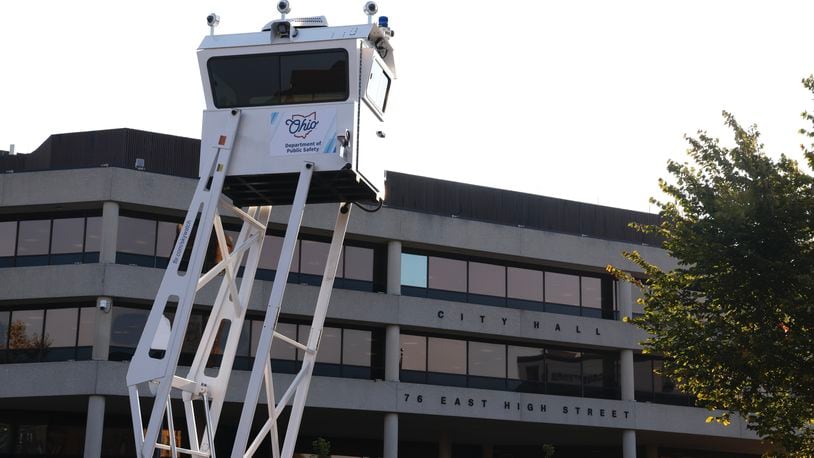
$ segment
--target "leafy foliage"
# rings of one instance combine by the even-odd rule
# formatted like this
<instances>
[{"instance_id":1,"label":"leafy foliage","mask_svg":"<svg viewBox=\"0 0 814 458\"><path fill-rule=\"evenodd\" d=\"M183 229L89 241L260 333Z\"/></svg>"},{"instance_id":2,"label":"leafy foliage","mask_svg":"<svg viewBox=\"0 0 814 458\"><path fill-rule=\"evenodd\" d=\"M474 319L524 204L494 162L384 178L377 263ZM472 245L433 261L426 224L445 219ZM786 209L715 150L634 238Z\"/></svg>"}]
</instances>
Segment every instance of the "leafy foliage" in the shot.
<instances>
[{"instance_id":1,"label":"leafy foliage","mask_svg":"<svg viewBox=\"0 0 814 458\"><path fill-rule=\"evenodd\" d=\"M638 229L663 236L663 246L679 265L669 272L649 263L636 251L624 255L643 269L648 279L643 291L644 316L632 320L652 335L644 344L645 351L667 356L662 373L676 382L678 387L712 409L725 412L711 418L727 425L731 415L741 415L755 432L773 445L771 456L814 456L814 271L814 179L785 155L774 161L765 154L756 127L743 128L729 112L722 115L734 134L734 147L726 147L703 131L688 139L690 162L669 162L668 169L674 182L659 181L668 201L652 201L660 207L661 224ZM802 149L810 165L814 164L814 143ZM803 80L804 86L814 93L814 76ZM814 138L814 130L800 130L805 137ZM814 115L803 113L802 117L814 125ZM637 283L634 278L610 267L617 274Z\"/></svg>"}]
</instances>

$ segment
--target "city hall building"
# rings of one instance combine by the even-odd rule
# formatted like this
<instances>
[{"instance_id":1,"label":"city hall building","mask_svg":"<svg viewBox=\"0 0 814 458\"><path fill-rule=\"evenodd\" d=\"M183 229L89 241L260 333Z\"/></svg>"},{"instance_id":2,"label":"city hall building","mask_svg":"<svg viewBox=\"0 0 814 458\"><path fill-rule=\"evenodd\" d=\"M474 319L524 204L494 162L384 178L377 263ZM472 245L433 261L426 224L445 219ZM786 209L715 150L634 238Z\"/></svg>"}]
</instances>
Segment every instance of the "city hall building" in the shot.
<instances>
[{"instance_id":1,"label":"city hall building","mask_svg":"<svg viewBox=\"0 0 814 458\"><path fill-rule=\"evenodd\" d=\"M657 373L661 359L640 353L644 333L622 319L638 312L632 287L607 275L608 263L637 272L619 253L636 249L652 262L668 267L674 264L654 239L628 228L628 222L654 223L656 215L389 172L384 206L376 213L353 211L296 451L310 457L314 439L326 438L335 457L508 458L544 456L544 445L554 446L554 457L600 457L685 458L758 456L764 447L738 419L728 426L704 422L708 414ZM197 181L200 141L127 129L52 135L33 154L0 156L0 456L135 456L125 375ZM275 208L272 216L218 434L226 438L234 436L272 282L288 281L279 330L293 339L305 340L327 253L335 205L308 206L289 278L274 279L288 209ZM213 286L200 291L186 337L180 364L190 363L217 291ZM272 346L272 365L281 382L297 371L302 355L290 346ZM238 221L225 220L228 229L237 230ZM177 430L171 433L184 444L183 430Z\"/></svg>"}]
</instances>

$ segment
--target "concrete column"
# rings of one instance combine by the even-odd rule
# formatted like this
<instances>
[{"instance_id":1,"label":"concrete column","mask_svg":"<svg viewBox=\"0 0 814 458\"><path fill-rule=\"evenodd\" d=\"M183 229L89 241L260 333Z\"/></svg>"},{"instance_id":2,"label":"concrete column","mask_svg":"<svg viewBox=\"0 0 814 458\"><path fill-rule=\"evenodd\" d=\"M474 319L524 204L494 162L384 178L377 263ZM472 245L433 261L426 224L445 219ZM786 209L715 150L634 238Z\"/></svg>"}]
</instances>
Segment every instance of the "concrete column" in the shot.
<instances>
[{"instance_id":1,"label":"concrete column","mask_svg":"<svg viewBox=\"0 0 814 458\"><path fill-rule=\"evenodd\" d=\"M633 298L632 291L633 285L626 281L617 281L618 302L619 316L620 320L624 320L625 317L632 318L633 302Z\"/></svg>"},{"instance_id":2,"label":"concrete column","mask_svg":"<svg viewBox=\"0 0 814 458\"><path fill-rule=\"evenodd\" d=\"M398 414L394 413L386 413L384 417L384 434L383 441L384 443L383 458L398 458Z\"/></svg>"},{"instance_id":3,"label":"concrete column","mask_svg":"<svg viewBox=\"0 0 814 458\"><path fill-rule=\"evenodd\" d=\"M112 319L112 313L113 301L111 297L102 296L97 298L96 302L95 319L95 333L92 351L92 360L107 360L109 355L109 350L111 337Z\"/></svg>"},{"instance_id":4,"label":"concrete column","mask_svg":"<svg viewBox=\"0 0 814 458\"><path fill-rule=\"evenodd\" d=\"M620 371L621 399L624 401L634 401L635 397L633 351L628 349L620 350ZM625 281L618 281L617 285L618 297L619 319L632 318L632 285ZM636 435L635 430L623 430L623 458L636 458Z\"/></svg>"},{"instance_id":5,"label":"concrete column","mask_svg":"<svg viewBox=\"0 0 814 458\"><path fill-rule=\"evenodd\" d=\"M448 433L442 432L439 437L439 447L438 458L452 458L452 446L450 438Z\"/></svg>"},{"instance_id":6,"label":"concrete column","mask_svg":"<svg viewBox=\"0 0 814 458\"><path fill-rule=\"evenodd\" d=\"M100 257L100 263L115 263L119 216L119 205L115 202L104 202L103 206Z\"/></svg>"},{"instance_id":7,"label":"concrete column","mask_svg":"<svg viewBox=\"0 0 814 458\"><path fill-rule=\"evenodd\" d=\"M493 445L489 444L484 444L482 447L482 458L493 458Z\"/></svg>"},{"instance_id":8,"label":"concrete column","mask_svg":"<svg viewBox=\"0 0 814 458\"><path fill-rule=\"evenodd\" d=\"M385 352L385 380L399 382L399 375L401 355L400 340L400 327L397 325L389 325L386 327Z\"/></svg>"},{"instance_id":9,"label":"concrete column","mask_svg":"<svg viewBox=\"0 0 814 458\"><path fill-rule=\"evenodd\" d=\"M103 431L104 427L105 399L103 396L90 396L88 402L88 411L86 425L84 448L84 458L93 458L101 456Z\"/></svg>"},{"instance_id":10,"label":"concrete column","mask_svg":"<svg viewBox=\"0 0 814 458\"><path fill-rule=\"evenodd\" d=\"M623 438L623 458L636 458L636 435L634 430L624 430L622 440Z\"/></svg>"},{"instance_id":11,"label":"concrete column","mask_svg":"<svg viewBox=\"0 0 814 458\"><path fill-rule=\"evenodd\" d=\"M402 246L400 241L389 241L388 244L387 267L387 294L400 295L401 287L401 254Z\"/></svg>"},{"instance_id":12,"label":"concrete column","mask_svg":"<svg viewBox=\"0 0 814 458\"><path fill-rule=\"evenodd\" d=\"M646 458L659 458L658 450L658 446L654 444L648 444L645 451L646 453Z\"/></svg>"}]
</instances>

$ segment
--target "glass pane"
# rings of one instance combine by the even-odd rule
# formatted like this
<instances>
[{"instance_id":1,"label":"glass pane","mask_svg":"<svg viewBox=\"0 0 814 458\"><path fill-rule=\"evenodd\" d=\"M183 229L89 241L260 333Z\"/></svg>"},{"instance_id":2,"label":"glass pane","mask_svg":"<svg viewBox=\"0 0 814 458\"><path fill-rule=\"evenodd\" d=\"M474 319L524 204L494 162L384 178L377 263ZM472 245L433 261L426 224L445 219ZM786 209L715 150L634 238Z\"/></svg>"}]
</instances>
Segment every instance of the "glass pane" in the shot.
<instances>
[{"instance_id":1,"label":"glass pane","mask_svg":"<svg viewBox=\"0 0 814 458\"><path fill-rule=\"evenodd\" d=\"M207 64L215 106L219 108L246 106L275 105L280 103L279 57L275 55L263 54L257 55L222 57L209 59Z\"/></svg>"},{"instance_id":2,"label":"glass pane","mask_svg":"<svg viewBox=\"0 0 814 458\"><path fill-rule=\"evenodd\" d=\"M426 371L426 361L427 337L402 334L400 336L400 369L420 371Z\"/></svg>"},{"instance_id":3,"label":"glass pane","mask_svg":"<svg viewBox=\"0 0 814 458\"><path fill-rule=\"evenodd\" d=\"M51 309L46 311L46 321L44 338L45 348L64 347L72 347L76 345L78 311L77 307L67 309Z\"/></svg>"},{"instance_id":4,"label":"glass pane","mask_svg":"<svg viewBox=\"0 0 814 458\"><path fill-rule=\"evenodd\" d=\"M368 368L371 364L372 333L369 331L349 329L343 329L342 354L342 363L346 365L364 366Z\"/></svg>"},{"instance_id":5,"label":"glass pane","mask_svg":"<svg viewBox=\"0 0 814 458\"><path fill-rule=\"evenodd\" d=\"M441 338L436 338L430 337L428 340L428 371L433 372L460 374L466 374L466 341Z\"/></svg>"},{"instance_id":6,"label":"glass pane","mask_svg":"<svg viewBox=\"0 0 814 458\"><path fill-rule=\"evenodd\" d=\"M634 361L634 383L635 391L646 392L650 393L653 389L653 382L652 361L648 358L643 356L637 355Z\"/></svg>"},{"instance_id":7,"label":"glass pane","mask_svg":"<svg viewBox=\"0 0 814 458\"><path fill-rule=\"evenodd\" d=\"M512 267L508 267L507 275L508 281L508 297L525 300L543 302L543 272L541 271Z\"/></svg>"},{"instance_id":8,"label":"glass pane","mask_svg":"<svg viewBox=\"0 0 814 458\"><path fill-rule=\"evenodd\" d=\"M13 311L11 314L11 323L9 331L9 349L26 349L41 348L41 339L43 327L44 310L25 310L21 311Z\"/></svg>"},{"instance_id":9,"label":"glass pane","mask_svg":"<svg viewBox=\"0 0 814 458\"><path fill-rule=\"evenodd\" d=\"M8 337L9 331L9 326L10 312L6 311L0 311L0 350L7 348Z\"/></svg>"},{"instance_id":10,"label":"glass pane","mask_svg":"<svg viewBox=\"0 0 814 458\"><path fill-rule=\"evenodd\" d=\"M548 350L546 353L546 363L548 382L557 384L576 385L580 385L581 374L580 353L571 351L559 350Z\"/></svg>"},{"instance_id":11,"label":"glass pane","mask_svg":"<svg viewBox=\"0 0 814 458\"><path fill-rule=\"evenodd\" d=\"M204 324L204 316L198 313L193 313L190 317L182 346L182 353L194 354L202 340ZM174 318L174 314L167 314L168 319L173 320ZM219 345L216 338L215 348ZM213 349L213 353L216 353Z\"/></svg>"},{"instance_id":12,"label":"glass pane","mask_svg":"<svg viewBox=\"0 0 814 458\"><path fill-rule=\"evenodd\" d=\"M428 260L428 284L429 288L451 291L466 292L467 286L467 270L465 261L430 256Z\"/></svg>"},{"instance_id":13,"label":"glass pane","mask_svg":"<svg viewBox=\"0 0 814 458\"><path fill-rule=\"evenodd\" d=\"M505 297L506 293L506 268L502 266L474 262L469 262L469 293Z\"/></svg>"},{"instance_id":14,"label":"glass pane","mask_svg":"<svg viewBox=\"0 0 814 458\"><path fill-rule=\"evenodd\" d=\"M544 350L540 348L514 346L510 345L508 348L508 378L519 380L542 381L544 372Z\"/></svg>"},{"instance_id":15,"label":"glass pane","mask_svg":"<svg viewBox=\"0 0 814 458\"><path fill-rule=\"evenodd\" d=\"M283 237L273 236L266 236L261 253L259 268L270 270L276 270L283 242ZM294 255L290 271L293 273L299 272L299 243L296 243Z\"/></svg>"},{"instance_id":16,"label":"glass pane","mask_svg":"<svg viewBox=\"0 0 814 458\"><path fill-rule=\"evenodd\" d=\"M50 234L50 220L34 220L30 221L19 221L19 228L17 254L21 256L48 254Z\"/></svg>"},{"instance_id":17,"label":"glass pane","mask_svg":"<svg viewBox=\"0 0 814 458\"><path fill-rule=\"evenodd\" d=\"M601 297L601 281L599 278L589 277L581 277L582 306L585 307L600 309L602 308Z\"/></svg>"},{"instance_id":18,"label":"glass pane","mask_svg":"<svg viewBox=\"0 0 814 458\"><path fill-rule=\"evenodd\" d=\"M603 386L604 376L604 370L603 363L604 359L602 355L583 353L582 358L583 384L586 386L594 386L599 387Z\"/></svg>"},{"instance_id":19,"label":"glass pane","mask_svg":"<svg viewBox=\"0 0 814 458\"><path fill-rule=\"evenodd\" d=\"M163 221L159 221L158 224L157 234L156 255L160 257L169 258L172 252L178 232L179 224Z\"/></svg>"},{"instance_id":20,"label":"glass pane","mask_svg":"<svg viewBox=\"0 0 814 458\"><path fill-rule=\"evenodd\" d=\"M301 266L300 273L322 276L323 275L328 255L330 245L327 243L308 240L301 240Z\"/></svg>"},{"instance_id":21,"label":"glass pane","mask_svg":"<svg viewBox=\"0 0 814 458\"><path fill-rule=\"evenodd\" d=\"M95 327L96 307L84 307L80 309L80 317L78 333L78 346L92 346L95 339Z\"/></svg>"},{"instance_id":22,"label":"glass pane","mask_svg":"<svg viewBox=\"0 0 814 458\"><path fill-rule=\"evenodd\" d=\"M135 348L137 345L147 319L149 311L140 309L135 309L123 307L113 307L112 313L111 338L111 346L126 347Z\"/></svg>"},{"instance_id":23,"label":"glass pane","mask_svg":"<svg viewBox=\"0 0 814 458\"><path fill-rule=\"evenodd\" d=\"M117 246L117 251L150 256L154 255L156 236L156 221L122 216L119 219Z\"/></svg>"},{"instance_id":24,"label":"glass pane","mask_svg":"<svg viewBox=\"0 0 814 458\"><path fill-rule=\"evenodd\" d=\"M664 363L660 360L653 360L654 380L654 391L657 393L680 393L676 390L675 383L671 380L661 375L660 373Z\"/></svg>"},{"instance_id":25,"label":"glass pane","mask_svg":"<svg viewBox=\"0 0 814 458\"><path fill-rule=\"evenodd\" d=\"M85 252L100 252L101 241L102 217L88 217L86 220L85 247Z\"/></svg>"},{"instance_id":26,"label":"glass pane","mask_svg":"<svg viewBox=\"0 0 814 458\"><path fill-rule=\"evenodd\" d=\"M17 222L15 221L9 221L5 222L0 222L0 257L10 256L14 256L16 240Z\"/></svg>"},{"instance_id":27,"label":"glass pane","mask_svg":"<svg viewBox=\"0 0 814 458\"><path fill-rule=\"evenodd\" d=\"M210 58L207 64L215 106L221 108L247 106L258 106L321 101L337 101L346 99L348 90L347 53L341 49L335 51L311 52L291 54L259 54Z\"/></svg>"},{"instance_id":28,"label":"glass pane","mask_svg":"<svg viewBox=\"0 0 814 458\"><path fill-rule=\"evenodd\" d=\"M84 218L72 218L68 219L55 219L53 222L51 248L51 254L81 253L83 249Z\"/></svg>"},{"instance_id":29,"label":"glass pane","mask_svg":"<svg viewBox=\"0 0 814 458\"><path fill-rule=\"evenodd\" d=\"M422 255L418 255L406 253L402 253L401 258L401 285L425 288L427 287L427 257Z\"/></svg>"},{"instance_id":30,"label":"glass pane","mask_svg":"<svg viewBox=\"0 0 814 458\"><path fill-rule=\"evenodd\" d=\"M506 378L506 346L504 345L469 341L469 374L473 375L502 378Z\"/></svg>"},{"instance_id":31,"label":"glass pane","mask_svg":"<svg viewBox=\"0 0 814 458\"><path fill-rule=\"evenodd\" d=\"M579 277L574 275L561 274L559 273L545 272L545 301L552 303L571 305L579 306Z\"/></svg>"},{"instance_id":32,"label":"glass pane","mask_svg":"<svg viewBox=\"0 0 814 458\"><path fill-rule=\"evenodd\" d=\"M236 352L236 356L248 356L250 352L250 329L251 325L249 320L244 320Z\"/></svg>"},{"instance_id":33,"label":"glass pane","mask_svg":"<svg viewBox=\"0 0 814 458\"><path fill-rule=\"evenodd\" d=\"M296 348L287 343L275 338L272 342L271 350L270 354L272 359L287 360L296 360ZM290 323L278 323L277 332L293 340L297 339L297 325ZM259 341L263 321L252 321L253 326L252 341L252 356L255 356L257 344Z\"/></svg>"},{"instance_id":34,"label":"glass pane","mask_svg":"<svg viewBox=\"0 0 814 458\"><path fill-rule=\"evenodd\" d=\"M374 59L372 71L369 80L367 88L366 95L381 112L384 113L386 109L387 97L391 81L390 79L384 71L379 62Z\"/></svg>"},{"instance_id":35,"label":"glass pane","mask_svg":"<svg viewBox=\"0 0 814 458\"><path fill-rule=\"evenodd\" d=\"M339 364L341 363L341 328L325 327L324 326L316 358L316 362ZM300 326L301 333L306 327L310 333L310 326Z\"/></svg>"},{"instance_id":36,"label":"glass pane","mask_svg":"<svg viewBox=\"0 0 814 458\"><path fill-rule=\"evenodd\" d=\"M281 92L283 104L298 103L336 101L345 100L348 96L348 60L347 53L343 50L285 54L280 57Z\"/></svg>"},{"instance_id":37,"label":"glass pane","mask_svg":"<svg viewBox=\"0 0 814 458\"><path fill-rule=\"evenodd\" d=\"M366 248L351 246L346 246L344 252L344 278L365 281L373 281L373 269L374 249Z\"/></svg>"}]
</instances>

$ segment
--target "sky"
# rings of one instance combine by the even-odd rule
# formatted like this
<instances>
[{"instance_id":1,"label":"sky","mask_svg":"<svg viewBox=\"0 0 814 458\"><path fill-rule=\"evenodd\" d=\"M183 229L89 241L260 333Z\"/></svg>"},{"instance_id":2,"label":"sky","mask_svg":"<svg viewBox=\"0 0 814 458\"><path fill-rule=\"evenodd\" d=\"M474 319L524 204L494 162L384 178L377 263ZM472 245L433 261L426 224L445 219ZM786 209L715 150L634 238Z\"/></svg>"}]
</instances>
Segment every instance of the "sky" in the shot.
<instances>
[{"instance_id":1,"label":"sky","mask_svg":"<svg viewBox=\"0 0 814 458\"><path fill-rule=\"evenodd\" d=\"M757 124L768 154L777 157L781 152L799 159L801 111L814 111L814 101L799 81L814 71L810 35L813 1L692 0L672 1L452 1L428 2L380 0L379 13L390 17L398 76L391 90L386 123L391 146L385 161L390 170L654 213L649 197L660 197L657 180L666 176L667 160L686 161L684 135L703 129L731 145L731 136L723 125L721 110L732 112L743 125ZM279 17L273 1L180 0L102 1L17 0L0 2L0 150L13 143L20 154L33 151L51 134L123 127L200 138L203 95L196 57L196 48L209 31L204 18L213 11L222 17L216 33L248 33ZM331 25L366 23L361 0L292 0L290 17L325 15Z\"/></svg>"}]
</instances>

